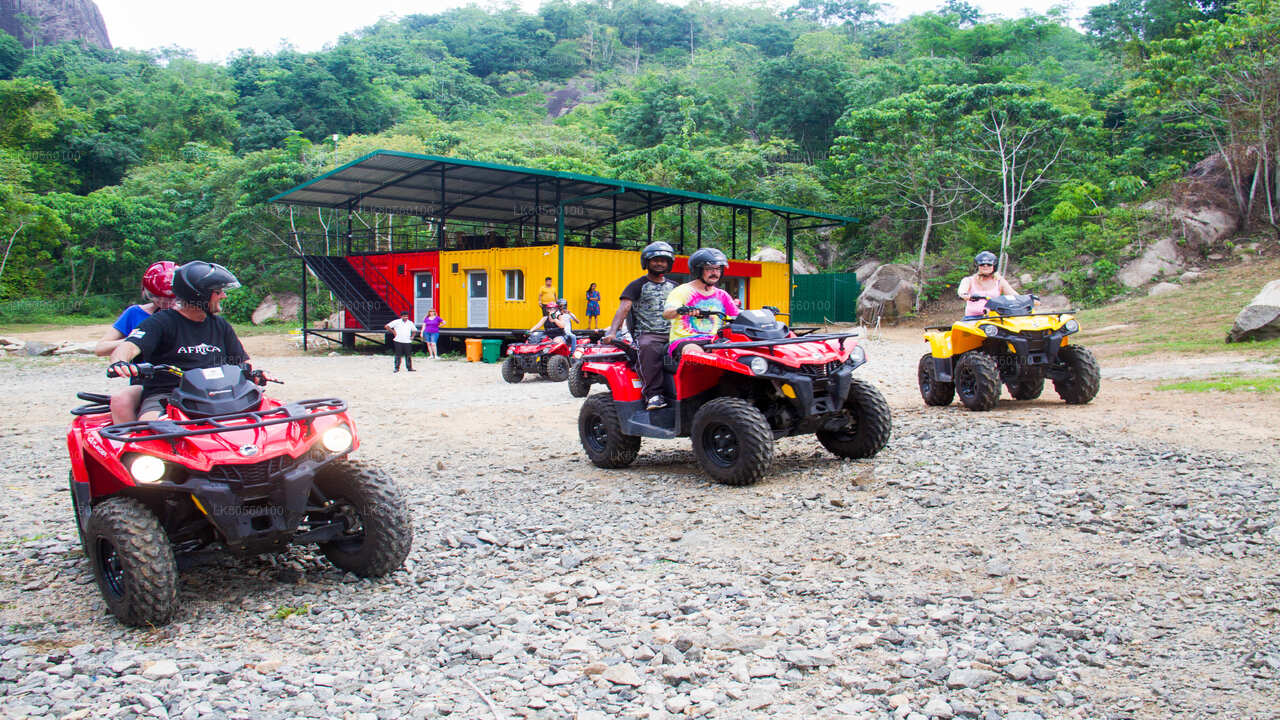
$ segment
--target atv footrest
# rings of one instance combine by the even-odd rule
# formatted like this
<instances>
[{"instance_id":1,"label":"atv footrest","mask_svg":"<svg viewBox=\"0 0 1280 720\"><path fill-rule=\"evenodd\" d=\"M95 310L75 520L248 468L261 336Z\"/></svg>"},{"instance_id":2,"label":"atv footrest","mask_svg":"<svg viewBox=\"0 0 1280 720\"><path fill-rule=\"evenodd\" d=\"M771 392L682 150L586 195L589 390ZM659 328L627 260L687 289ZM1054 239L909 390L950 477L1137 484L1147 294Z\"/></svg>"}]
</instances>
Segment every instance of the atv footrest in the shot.
<instances>
[{"instance_id":1,"label":"atv footrest","mask_svg":"<svg viewBox=\"0 0 1280 720\"><path fill-rule=\"evenodd\" d=\"M625 434L668 439L679 437L675 425L675 412L673 408L669 407L653 411L645 410L638 410L629 417L621 419L621 429Z\"/></svg>"}]
</instances>

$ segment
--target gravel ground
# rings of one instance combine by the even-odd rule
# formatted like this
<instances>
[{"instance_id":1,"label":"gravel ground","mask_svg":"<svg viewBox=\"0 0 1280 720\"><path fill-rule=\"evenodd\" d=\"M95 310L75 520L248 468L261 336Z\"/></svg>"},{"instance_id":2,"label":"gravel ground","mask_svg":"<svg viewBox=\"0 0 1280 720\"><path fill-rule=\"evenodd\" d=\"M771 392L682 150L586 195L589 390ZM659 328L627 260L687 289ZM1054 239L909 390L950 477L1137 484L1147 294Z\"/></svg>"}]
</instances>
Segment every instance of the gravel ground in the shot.
<instances>
[{"instance_id":1,"label":"gravel ground","mask_svg":"<svg viewBox=\"0 0 1280 720\"><path fill-rule=\"evenodd\" d=\"M309 549L252 558L221 557L183 572L178 618L165 628L125 629L108 616L78 546L66 486L65 430L75 391L110 389L99 362L43 359L0 360L0 408L19 421L2 432L8 467L0 510L0 715L13 717L348 718L897 718L1280 718L1280 521L1280 491L1272 455L1168 444L1088 422L1088 412L1049 399L986 414L922 406L913 388L919 340L872 342L872 363L858 372L882 385L894 408L894 438L873 462L841 462L810 437L781 440L773 474L753 488L710 485L698 472L686 441L646 441L635 466L603 471L585 461L576 436L577 405L562 385L533 380L506 386L494 365L418 360L416 373L391 374L389 357L280 357L258 362L289 383L272 391L291 399L338 394L348 397L364 443L357 454L398 477L416 513L414 548L405 569L377 582L342 575ZM1106 382L1095 405L1112 404Z\"/></svg>"}]
</instances>

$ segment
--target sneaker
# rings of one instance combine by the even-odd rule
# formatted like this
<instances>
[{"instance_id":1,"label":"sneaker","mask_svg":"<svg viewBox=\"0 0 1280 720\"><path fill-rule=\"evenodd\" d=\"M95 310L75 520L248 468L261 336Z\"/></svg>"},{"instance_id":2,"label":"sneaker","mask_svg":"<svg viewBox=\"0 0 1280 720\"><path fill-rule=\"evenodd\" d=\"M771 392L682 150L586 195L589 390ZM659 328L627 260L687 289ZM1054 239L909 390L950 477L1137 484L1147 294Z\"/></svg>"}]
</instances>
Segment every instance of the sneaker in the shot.
<instances>
[{"instance_id":1,"label":"sneaker","mask_svg":"<svg viewBox=\"0 0 1280 720\"><path fill-rule=\"evenodd\" d=\"M409 372L413 372L416 370L412 368L407 368L407 371Z\"/></svg>"},{"instance_id":2,"label":"sneaker","mask_svg":"<svg viewBox=\"0 0 1280 720\"><path fill-rule=\"evenodd\" d=\"M664 398L660 394L649 398L647 402L646 409L651 411L666 408L668 405Z\"/></svg>"}]
</instances>

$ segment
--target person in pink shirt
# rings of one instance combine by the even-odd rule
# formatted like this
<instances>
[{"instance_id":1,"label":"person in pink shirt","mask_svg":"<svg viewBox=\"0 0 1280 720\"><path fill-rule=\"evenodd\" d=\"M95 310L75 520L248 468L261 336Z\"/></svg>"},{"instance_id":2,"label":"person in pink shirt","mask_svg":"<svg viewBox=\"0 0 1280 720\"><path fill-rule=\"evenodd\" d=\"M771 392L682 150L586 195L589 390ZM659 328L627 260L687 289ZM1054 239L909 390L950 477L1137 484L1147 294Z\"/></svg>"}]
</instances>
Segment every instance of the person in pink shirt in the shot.
<instances>
[{"instance_id":1,"label":"person in pink shirt","mask_svg":"<svg viewBox=\"0 0 1280 720\"><path fill-rule=\"evenodd\" d=\"M701 248L689 257L688 264L693 280L672 290L664 303L663 317L671 322L668 351L672 357L679 358L683 352L705 353L701 346L711 342L726 322L740 313L734 298L717 285L728 268L728 260L723 252L715 248ZM702 316L703 311L721 312L724 317L714 315Z\"/></svg>"},{"instance_id":2,"label":"person in pink shirt","mask_svg":"<svg viewBox=\"0 0 1280 720\"><path fill-rule=\"evenodd\" d=\"M995 272L996 257L992 252L984 251L977 254L974 261L977 267L977 273L962 279L957 290L958 295L966 301L964 320L979 319L985 314L986 299L999 295L1013 295L1017 293L1003 276Z\"/></svg>"}]
</instances>

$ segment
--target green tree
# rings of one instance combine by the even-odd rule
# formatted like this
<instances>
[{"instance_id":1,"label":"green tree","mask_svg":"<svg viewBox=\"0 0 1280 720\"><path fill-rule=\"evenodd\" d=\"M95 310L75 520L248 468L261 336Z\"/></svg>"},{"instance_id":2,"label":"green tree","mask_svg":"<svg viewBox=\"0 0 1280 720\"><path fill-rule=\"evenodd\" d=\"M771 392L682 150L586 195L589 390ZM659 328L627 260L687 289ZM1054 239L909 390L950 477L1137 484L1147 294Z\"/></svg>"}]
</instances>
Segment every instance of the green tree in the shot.
<instances>
[{"instance_id":1,"label":"green tree","mask_svg":"<svg viewBox=\"0 0 1280 720\"><path fill-rule=\"evenodd\" d=\"M856 194L885 198L892 206L906 206L918 211L921 228L916 267L922 284L925 279L925 258L935 226L957 220L967 212L960 208L965 198L965 186L959 175L964 162L958 151L965 141L955 108L946 104L948 94L927 91L905 94L884 100L870 107L853 109L841 119L839 125L846 134L836 140L832 161L851 182L850 190ZM916 311L920 309L921 298L917 296Z\"/></svg>"},{"instance_id":2,"label":"green tree","mask_svg":"<svg viewBox=\"0 0 1280 720\"><path fill-rule=\"evenodd\" d=\"M1266 204L1266 220L1275 227L1280 209L1280 75L1280 4L1273 0L1242 0L1224 20L1207 20L1190 23L1187 38L1171 38L1154 44L1138 90L1147 109L1189 122L1211 139L1212 145L1228 165L1239 228L1246 225L1260 199Z\"/></svg>"}]
</instances>

